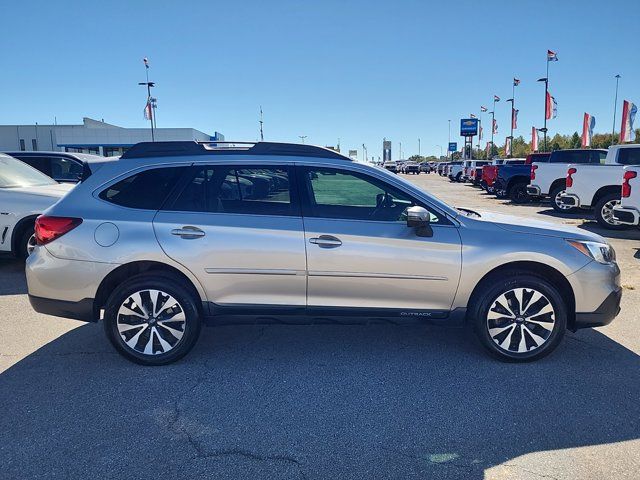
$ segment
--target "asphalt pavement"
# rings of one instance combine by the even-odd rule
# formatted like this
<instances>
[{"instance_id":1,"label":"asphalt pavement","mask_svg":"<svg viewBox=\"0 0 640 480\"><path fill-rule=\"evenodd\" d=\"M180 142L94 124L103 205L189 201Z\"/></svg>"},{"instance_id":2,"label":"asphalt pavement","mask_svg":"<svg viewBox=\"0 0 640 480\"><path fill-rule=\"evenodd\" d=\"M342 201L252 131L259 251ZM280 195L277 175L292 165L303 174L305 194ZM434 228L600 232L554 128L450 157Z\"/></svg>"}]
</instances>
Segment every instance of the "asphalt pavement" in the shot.
<instances>
[{"instance_id":1,"label":"asphalt pavement","mask_svg":"<svg viewBox=\"0 0 640 480\"><path fill-rule=\"evenodd\" d=\"M639 230L609 235L617 251L625 286L621 315L608 327L567 334L562 345L549 357L531 364L504 364L487 356L468 330L427 326L233 326L206 328L195 349L182 362L159 368L137 366L121 358L106 341L100 324L88 324L36 314L28 304L22 262L0 257L0 479L75 478L353 479L374 478L397 479L513 479L640 478L640 315ZM558 216L544 204L514 206L487 196L469 185L451 184L441 177L425 174L409 178L444 199L463 206L546 218L600 232L597 226L579 216Z\"/></svg>"}]
</instances>

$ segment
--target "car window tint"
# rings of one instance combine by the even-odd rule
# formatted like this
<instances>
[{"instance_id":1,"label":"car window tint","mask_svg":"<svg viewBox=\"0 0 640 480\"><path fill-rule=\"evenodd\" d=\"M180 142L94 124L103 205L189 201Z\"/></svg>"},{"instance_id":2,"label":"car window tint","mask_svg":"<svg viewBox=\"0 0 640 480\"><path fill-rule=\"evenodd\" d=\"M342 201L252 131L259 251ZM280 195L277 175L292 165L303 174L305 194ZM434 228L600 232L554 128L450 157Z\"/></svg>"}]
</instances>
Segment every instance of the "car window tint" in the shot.
<instances>
[{"instance_id":1,"label":"car window tint","mask_svg":"<svg viewBox=\"0 0 640 480\"><path fill-rule=\"evenodd\" d=\"M252 168L221 166L206 166L197 169L192 179L172 204L171 209L179 211L267 215L297 215L292 203L288 169L275 167Z\"/></svg>"},{"instance_id":2,"label":"car window tint","mask_svg":"<svg viewBox=\"0 0 640 480\"><path fill-rule=\"evenodd\" d=\"M305 215L313 217L379 221L406 221L406 209L419 204L407 194L379 180L360 173L337 169L311 167L303 169L303 177L308 193ZM433 212L431 222L437 223L441 219Z\"/></svg>"},{"instance_id":3,"label":"car window tint","mask_svg":"<svg viewBox=\"0 0 640 480\"><path fill-rule=\"evenodd\" d=\"M618 152L618 163L625 165L640 165L640 148L621 148Z\"/></svg>"},{"instance_id":4,"label":"car window tint","mask_svg":"<svg viewBox=\"0 0 640 480\"><path fill-rule=\"evenodd\" d=\"M157 168L143 171L130 176L112 185L100 193L99 197L109 202L126 207L140 209L149 209L156 210L160 208L165 199L177 182L184 171L184 167L169 167L167 168Z\"/></svg>"},{"instance_id":5,"label":"car window tint","mask_svg":"<svg viewBox=\"0 0 640 480\"><path fill-rule=\"evenodd\" d=\"M66 158L53 157L50 159L51 165L51 177L58 180L78 181L82 174L83 169L82 164Z\"/></svg>"}]
</instances>

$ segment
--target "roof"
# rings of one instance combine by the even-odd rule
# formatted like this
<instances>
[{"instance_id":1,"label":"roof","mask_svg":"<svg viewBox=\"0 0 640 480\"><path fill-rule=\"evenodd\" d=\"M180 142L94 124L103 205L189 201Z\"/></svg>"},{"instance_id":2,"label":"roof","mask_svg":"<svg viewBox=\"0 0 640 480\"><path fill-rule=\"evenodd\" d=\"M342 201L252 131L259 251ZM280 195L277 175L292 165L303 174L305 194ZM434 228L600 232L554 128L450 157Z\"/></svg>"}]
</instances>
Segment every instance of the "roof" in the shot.
<instances>
[{"instance_id":1,"label":"roof","mask_svg":"<svg viewBox=\"0 0 640 480\"><path fill-rule=\"evenodd\" d=\"M200 155L240 155L289 156L338 159L351 161L351 159L331 149L319 146L299 144L268 142L209 142L187 141L167 141L165 142L144 142L134 145L122 155L120 159L164 157L174 157Z\"/></svg>"}]
</instances>

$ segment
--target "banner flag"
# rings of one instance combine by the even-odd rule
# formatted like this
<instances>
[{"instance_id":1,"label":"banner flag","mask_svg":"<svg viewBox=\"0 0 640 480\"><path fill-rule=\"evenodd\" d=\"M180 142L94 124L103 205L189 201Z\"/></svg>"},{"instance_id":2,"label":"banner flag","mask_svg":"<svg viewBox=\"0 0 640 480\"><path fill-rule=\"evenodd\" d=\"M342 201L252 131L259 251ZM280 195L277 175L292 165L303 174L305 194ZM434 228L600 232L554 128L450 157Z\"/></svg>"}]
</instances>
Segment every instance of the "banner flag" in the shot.
<instances>
[{"instance_id":1,"label":"banner flag","mask_svg":"<svg viewBox=\"0 0 640 480\"><path fill-rule=\"evenodd\" d=\"M637 110L636 105L629 101L624 100L623 104L622 119L622 123L620 135L620 143L631 142L635 141L635 132L633 126L634 121Z\"/></svg>"},{"instance_id":2,"label":"banner flag","mask_svg":"<svg viewBox=\"0 0 640 480\"><path fill-rule=\"evenodd\" d=\"M538 135L536 127L532 127L532 131L531 136L532 137L531 144L531 148L532 152L537 152L538 150Z\"/></svg>"},{"instance_id":3,"label":"banner flag","mask_svg":"<svg viewBox=\"0 0 640 480\"><path fill-rule=\"evenodd\" d=\"M583 121L582 142L582 148L586 148L591 146L591 141L593 134L594 127L596 122L595 117L585 112Z\"/></svg>"}]
</instances>

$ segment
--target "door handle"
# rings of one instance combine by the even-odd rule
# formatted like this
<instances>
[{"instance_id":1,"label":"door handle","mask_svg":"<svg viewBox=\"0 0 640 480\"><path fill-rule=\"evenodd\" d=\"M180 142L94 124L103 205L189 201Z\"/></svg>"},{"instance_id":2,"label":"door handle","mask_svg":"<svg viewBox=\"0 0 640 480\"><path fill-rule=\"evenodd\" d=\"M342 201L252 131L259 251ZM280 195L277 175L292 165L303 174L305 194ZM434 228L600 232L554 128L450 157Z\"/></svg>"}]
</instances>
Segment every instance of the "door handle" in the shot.
<instances>
[{"instance_id":1,"label":"door handle","mask_svg":"<svg viewBox=\"0 0 640 480\"><path fill-rule=\"evenodd\" d=\"M338 238L330 235L320 235L322 236L310 238L309 241L310 243L315 244L322 248L334 248L338 247L342 245L342 241Z\"/></svg>"},{"instance_id":2,"label":"door handle","mask_svg":"<svg viewBox=\"0 0 640 480\"><path fill-rule=\"evenodd\" d=\"M184 239L193 239L203 237L205 236L205 232L197 227L189 226L185 226L178 229L171 230L171 234L174 235L179 236Z\"/></svg>"}]
</instances>

